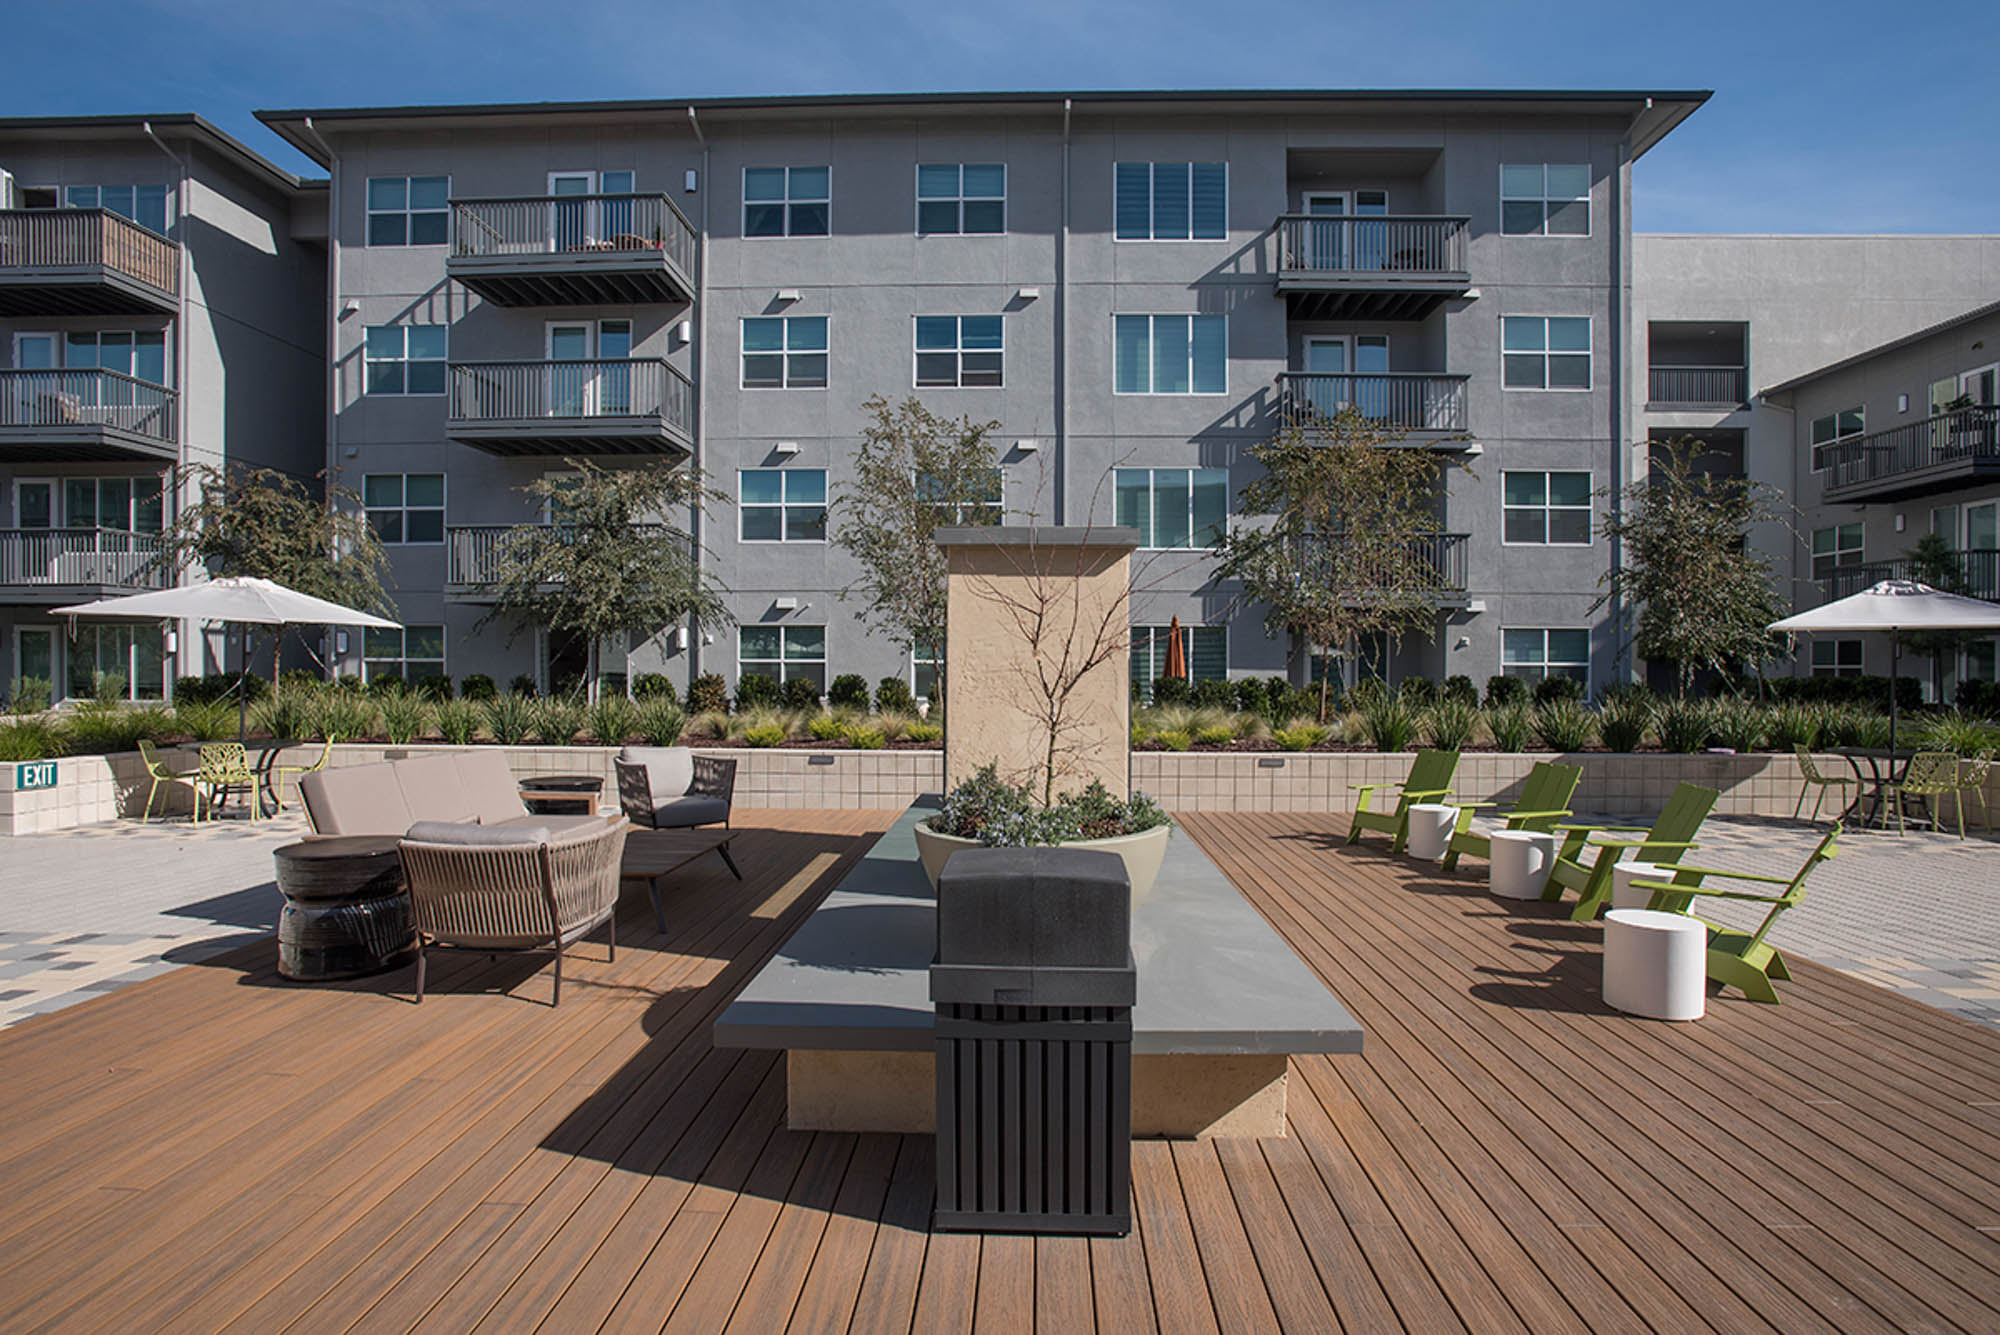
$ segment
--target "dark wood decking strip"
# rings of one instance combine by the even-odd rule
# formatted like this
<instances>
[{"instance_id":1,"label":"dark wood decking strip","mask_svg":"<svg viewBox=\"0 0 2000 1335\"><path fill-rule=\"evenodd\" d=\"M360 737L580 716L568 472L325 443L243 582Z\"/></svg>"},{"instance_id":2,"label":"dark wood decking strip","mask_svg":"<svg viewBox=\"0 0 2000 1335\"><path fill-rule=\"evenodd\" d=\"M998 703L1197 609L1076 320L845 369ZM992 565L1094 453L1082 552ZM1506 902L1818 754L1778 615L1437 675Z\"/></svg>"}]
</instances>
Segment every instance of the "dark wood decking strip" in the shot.
<instances>
[{"instance_id":1,"label":"dark wood decking strip","mask_svg":"<svg viewBox=\"0 0 2000 1335\"><path fill-rule=\"evenodd\" d=\"M1185 828L1363 1023L1365 1054L1294 1059L1289 1139L1138 1144L1129 1239L931 1235L929 1137L793 1132L783 1126L783 1063L775 1054L714 1049L708 1026L894 813L751 813L734 844L744 881L704 859L668 880L668 932L657 934L643 894L629 896L613 964L596 942L574 948L562 1008L549 1008L546 963L443 956L423 1006L408 1003L409 973L307 988L278 981L269 944L167 974L0 1033L0 1330L985 1332L1154 1331L1994 1330L2000 1317L2000 1035L1807 962L1776 1009L1718 997L1698 1025L1663 1025L1609 1013L1598 999L1599 932L1548 906L1491 900L1472 862L1455 877L1373 849L1337 848L1345 824L1327 815L1193 815Z\"/></svg>"}]
</instances>

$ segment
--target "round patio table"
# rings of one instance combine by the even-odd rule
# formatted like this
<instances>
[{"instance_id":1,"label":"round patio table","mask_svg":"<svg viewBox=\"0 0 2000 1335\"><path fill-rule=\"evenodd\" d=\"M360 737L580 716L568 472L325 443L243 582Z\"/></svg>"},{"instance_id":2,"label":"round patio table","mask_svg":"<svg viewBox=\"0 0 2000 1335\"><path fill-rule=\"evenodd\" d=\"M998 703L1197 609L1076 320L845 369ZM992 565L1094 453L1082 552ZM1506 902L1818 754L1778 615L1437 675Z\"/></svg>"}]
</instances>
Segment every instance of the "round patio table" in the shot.
<instances>
[{"instance_id":1,"label":"round patio table","mask_svg":"<svg viewBox=\"0 0 2000 1335\"><path fill-rule=\"evenodd\" d=\"M566 812L595 814L604 783L602 776L584 774L558 774L526 777L518 781L519 792L530 814L560 814Z\"/></svg>"},{"instance_id":2,"label":"round patio table","mask_svg":"<svg viewBox=\"0 0 2000 1335\"><path fill-rule=\"evenodd\" d=\"M1901 781L1915 750L1851 747L1834 747L1830 751L1845 758L1858 784L1855 798L1841 814L1840 819L1844 825L1859 813L1865 800L1868 805L1868 814L1858 822L1864 827L1880 812L1886 829L1886 790ZM1865 760L1869 772L1864 776L1862 769Z\"/></svg>"},{"instance_id":3,"label":"round patio table","mask_svg":"<svg viewBox=\"0 0 2000 1335\"><path fill-rule=\"evenodd\" d=\"M286 898L279 922L279 974L292 980L317 981L359 977L405 964L414 958L416 930L395 836L338 836L300 841L274 851L277 886Z\"/></svg>"}]
</instances>

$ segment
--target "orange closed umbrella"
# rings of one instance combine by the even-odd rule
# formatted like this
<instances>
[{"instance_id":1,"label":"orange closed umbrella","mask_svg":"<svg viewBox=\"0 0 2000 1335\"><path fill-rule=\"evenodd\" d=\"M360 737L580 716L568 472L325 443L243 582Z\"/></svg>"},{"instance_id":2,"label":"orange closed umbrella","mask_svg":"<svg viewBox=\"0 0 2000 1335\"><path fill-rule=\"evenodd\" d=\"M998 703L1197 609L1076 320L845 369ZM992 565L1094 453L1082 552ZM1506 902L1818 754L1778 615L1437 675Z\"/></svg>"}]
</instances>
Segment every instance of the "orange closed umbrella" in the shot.
<instances>
[{"instance_id":1,"label":"orange closed umbrella","mask_svg":"<svg viewBox=\"0 0 2000 1335\"><path fill-rule=\"evenodd\" d=\"M1188 673L1180 624L1177 615L1171 618L1169 629L1169 639L1163 676L1167 678L1187 679Z\"/></svg>"}]
</instances>

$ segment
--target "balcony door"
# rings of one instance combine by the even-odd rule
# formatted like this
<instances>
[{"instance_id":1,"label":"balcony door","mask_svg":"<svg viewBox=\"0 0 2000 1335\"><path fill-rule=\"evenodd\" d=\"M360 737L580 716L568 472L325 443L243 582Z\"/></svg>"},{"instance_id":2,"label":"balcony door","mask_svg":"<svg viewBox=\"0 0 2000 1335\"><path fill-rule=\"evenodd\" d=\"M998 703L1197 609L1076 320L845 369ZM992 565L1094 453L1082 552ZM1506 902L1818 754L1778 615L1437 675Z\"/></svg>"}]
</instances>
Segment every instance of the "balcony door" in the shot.
<instances>
[{"instance_id":1,"label":"balcony door","mask_svg":"<svg viewBox=\"0 0 2000 1335\"><path fill-rule=\"evenodd\" d=\"M45 627L16 627L13 682L34 678L50 683L52 690L56 679L56 645L54 629Z\"/></svg>"},{"instance_id":2,"label":"balcony door","mask_svg":"<svg viewBox=\"0 0 2000 1335\"><path fill-rule=\"evenodd\" d=\"M24 479L16 479L14 516L17 533L0 552L0 583L47 583L53 579L56 553L61 538L49 531L55 527L55 483L53 479Z\"/></svg>"},{"instance_id":3,"label":"balcony door","mask_svg":"<svg viewBox=\"0 0 2000 1335\"><path fill-rule=\"evenodd\" d=\"M1384 377L1389 370L1389 348L1387 336L1364 335L1356 336L1312 336L1305 339L1303 349L1306 371L1329 378L1309 381L1311 405L1322 415L1331 417L1342 405L1351 403L1371 419L1386 419L1390 414L1390 384Z\"/></svg>"},{"instance_id":4,"label":"balcony door","mask_svg":"<svg viewBox=\"0 0 2000 1335\"><path fill-rule=\"evenodd\" d=\"M1308 224L1308 269L1355 269L1378 270L1386 266L1386 234L1382 224L1340 221ZM1387 191L1383 189L1371 188L1335 191L1306 191L1301 198L1305 214L1332 219L1364 218L1385 215L1388 211Z\"/></svg>"},{"instance_id":5,"label":"balcony door","mask_svg":"<svg viewBox=\"0 0 2000 1335\"><path fill-rule=\"evenodd\" d=\"M547 387L547 416L559 417L623 416L632 414L632 322L625 320L595 321L552 321L546 325Z\"/></svg>"},{"instance_id":6,"label":"balcony door","mask_svg":"<svg viewBox=\"0 0 2000 1335\"><path fill-rule=\"evenodd\" d=\"M616 245L617 239L633 233L631 199L607 199L600 196L630 195L634 188L634 172L627 170L550 172L548 180L551 200L551 249L558 252L594 249Z\"/></svg>"}]
</instances>

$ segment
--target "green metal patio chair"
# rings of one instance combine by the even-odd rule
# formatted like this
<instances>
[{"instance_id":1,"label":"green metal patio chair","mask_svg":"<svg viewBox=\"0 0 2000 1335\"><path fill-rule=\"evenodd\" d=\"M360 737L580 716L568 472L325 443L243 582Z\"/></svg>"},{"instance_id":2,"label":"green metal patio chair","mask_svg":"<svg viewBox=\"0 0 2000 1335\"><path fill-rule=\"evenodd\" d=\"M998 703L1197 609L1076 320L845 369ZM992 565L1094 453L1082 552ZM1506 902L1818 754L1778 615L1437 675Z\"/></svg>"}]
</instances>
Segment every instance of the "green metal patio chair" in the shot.
<instances>
[{"instance_id":1,"label":"green metal patio chair","mask_svg":"<svg viewBox=\"0 0 2000 1335\"><path fill-rule=\"evenodd\" d=\"M1809 819L1816 823L1828 787L1838 788L1843 810L1846 805L1846 789L1859 781L1850 776L1826 776L1820 772L1808 748L1801 744L1795 744L1795 751L1802 778L1802 787L1798 800L1795 804L1794 819L1798 818L1803 808L1804 799L1808 792L1816 789L1814 811Z\"/></svg>"},{"instance_id":2,"label":"green metal patio chair","mask_svg":"<svg viewBox=\"0 0 2000 1335\"><path fill-rule=\"evenodd\" d=\"M1992 816L1986 794L1987 781L1995 755L1994 750L1988 749L1976 753L1973 757L1963 762L1958 777L1958 800L1961 805L1961 827L1963 823L1962 803L1964 794L1969 792L1978 799L1984 827L1989 834L1993 829Z\"/></svg>"},{"instance_id":3,"label":"green metal patio chair","mask_svg":"<svg viewBox=\"0 0 2000 1335\"><path fill-rule=\"evenodd\" d=\"M1565 837L1557 851L1541 898L1546 901L1560 901L1565 890L1576 890L1580 898L1571 915L1575 921L1593 921L1611 899L1613 866L1629 849L1637 860L1675 864L1686 850L1697 846L1692 840L1719 796L1716 790L1684 783L1679 784L1652 827L1569 824L1558 824L1553 828ZM1590 841L1593 834L1636 833L1644 837Z\"/></svg>"},{"instance_id":4,"label":"green metal patio chair","mask_svg":"<svg viewBox=\"0 0 2000 1335\"><path fill-rule=\"evenodd\" d=\"M1922 800L1933 826L1941 826L1941 799L1948 794L1956 801L1960 839L1964 839L1964 815L1958 756L1951 752L1927 751L1916 753L1909 762L1901 779L1889 786L1898 825L1899 836L1906 833L1906 798L1914 797Z\"/></svg>"},{"instance_id":5,"label":"green metal patio chair","mask_svg":"<svg viewBox=\"0 0 2000 1335\"><path fill-rule=\"evenodd\" d=\"M258 793L259 778L249 762L245 747L239 742L215 742L201 745L198 750L199 768L192 777L198 788L207 786L209 818L214 820L216 807L225 802L229 793L240 788L245 794L249 817L254 822L258 817L259 798ZM194 823L200 823L201 804L198 798Z\"/></svg>"},{"instance_id":6,"label":"green metal patio chair","mask_svg":"<svg viewBox=\"0 0 2000 1335\"><path fill-rule=\"evenodd\" d=\"M1415 802L1436 801L1449 795L1460 756L1459 751L1419 750L1403 783L1356 785L1355 789L1360 795L1357 808L1352 817L1346 843L1356 843L1364 830L1373 830L1391 835L1393 852L1401 853L1407 843L1408 807ZM1401 787L1394 810L1374 811L1369 810L1374 790Z\"/></svg>"},{"instance_id":7,"label":"green metal patio chair","mask_svg":"<svg viewBox=\"0 0 2000 1335\"><path fill-rule=\"evenodd\" d=\"M1836 822L1791 879L1677 864L1673 882L1637 881L1634 886L1654 892L1649 908L1695 916L1707 929L1706 971L1708 978L1723 986L1736 986L1751 1000L1777 1005L1780 1000L1771 980L1789 980L1791 976L1782 954L1765 939L1779 916L1802 899L1807 878L1820 863L1837 855L1837 840L1843 828ZM1757 929L1748 932L1714 923L1690 912L1695 900L1704 897L1767 904L1771 906ZM1772 895L1703 885L1711 877L1735 882L1783 886L1783 890Z\"/></svg>"},{"instance_id":8,"label":"green metal patio chair","mask_svg":"<svg viewBox=\"0 0 2000 1335\"><path fill-rule=\"evenodd\" d=\"M283 791L288 778L295 783L299 778L323 771L329 762L331 747L337 739L330 735L324 739L322 749L317 759L310 766L292 766L280 764L273 767L269 786L275 812L283 813Z\"/></svg>"},{"instance_id":9,"label":"green metal patio chair","mask_svg":"<svg viewBox=\"0 0 2000 1335\"><path fill-rule=\"evenodd\" d=\"M198 810L200 791L194 780L198 771L176 771L168 769L151 742L141 738L137 744L141 758L151 782L142 817L142 823L149 821L151 808L160 788L182 782L189 783Z\"/></svg>"},{"instance_id":10,"label":"green metal patio chair","mask_svg":"<svg viewBox=\"0 0 2000 1335\"><path fill-rule=\"evenodd\" d=\"M1580 781L1581 767L1538 761L1523 783L1518 805L1506 815L1504 829L1550 832L1560 818L1572 814L1567 805ZM1477 810L1499 805L1491 802L1460 802L1457 821L1442 864L1446 870L1454 870L1461 853L1491 859L1490 835L1471 830L1471 822Z\"/></svg>"}]
</instances>

